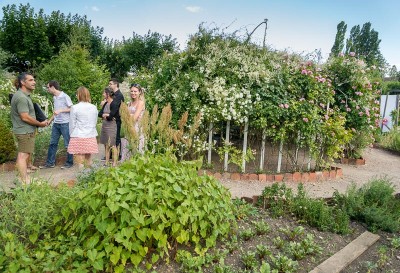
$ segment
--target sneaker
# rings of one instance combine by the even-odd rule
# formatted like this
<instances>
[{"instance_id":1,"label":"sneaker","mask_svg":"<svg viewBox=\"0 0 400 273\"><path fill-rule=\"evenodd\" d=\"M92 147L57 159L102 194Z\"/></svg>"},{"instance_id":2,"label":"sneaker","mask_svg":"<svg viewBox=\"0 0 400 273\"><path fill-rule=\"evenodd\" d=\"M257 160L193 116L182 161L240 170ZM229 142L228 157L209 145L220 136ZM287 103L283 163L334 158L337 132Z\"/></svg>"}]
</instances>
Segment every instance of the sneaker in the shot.
<instances>
[{"instance_id":1,"label":"sneaker","mask_svg":"<svg viewBox=\"0 0 400 273\"><path fill-rule=\"evenodd\" d=\"M40 169L44 169L53 168L55 167L55 164L50 165L46 164L42 166L39 166Z\"/></svg>"},{"instance_id":2,"label":"sneaker","mask_svg":"<svg viewBox=\"0 0 400 273\"><path fill-rule=\"evenodd\" d=\"M61 166L61 169L68 169L74 166L72 165L74 164L63 164L65 165Z\"/></svg>"}]
</instances>

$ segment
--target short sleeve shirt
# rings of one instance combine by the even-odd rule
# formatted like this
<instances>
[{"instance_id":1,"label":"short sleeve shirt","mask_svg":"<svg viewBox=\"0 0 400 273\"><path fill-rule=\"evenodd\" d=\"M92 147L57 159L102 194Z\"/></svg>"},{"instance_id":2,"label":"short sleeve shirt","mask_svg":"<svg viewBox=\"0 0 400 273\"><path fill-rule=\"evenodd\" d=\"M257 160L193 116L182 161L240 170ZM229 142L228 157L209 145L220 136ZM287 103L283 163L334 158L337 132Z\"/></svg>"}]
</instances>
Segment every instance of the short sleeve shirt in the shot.
<instances>
[{"instance_id":1,"label":"short sleeve shirt","mask_svg":"<svg viewBox=\"0 0 400 273\"><path fill-rule=\"evenodd\" d=\"M28 113L32 118L36 119L33 103L29 94L24 92L20 88L13 96L11 102L11 118L13 126L13 132L16 134L23 134L32 133L36 131L36 127L25 122L20 118L20 113Z\"/></svg>"},{"instance_id":2,"label":"short sleeve shirt","mask_svg":"<svg viewBox=\"0 0 400 273\"><path fill-rule=\"evenodd\" d=\"M53 96L54 104L54 110L58 110L68 108L70 108L73 104L70 98L66 93L62 92L57 96ZM55 116L54 121L55 123L60 124L69 123L70 116L70 112L63 112Z\"/></svg>"}]
</instances>

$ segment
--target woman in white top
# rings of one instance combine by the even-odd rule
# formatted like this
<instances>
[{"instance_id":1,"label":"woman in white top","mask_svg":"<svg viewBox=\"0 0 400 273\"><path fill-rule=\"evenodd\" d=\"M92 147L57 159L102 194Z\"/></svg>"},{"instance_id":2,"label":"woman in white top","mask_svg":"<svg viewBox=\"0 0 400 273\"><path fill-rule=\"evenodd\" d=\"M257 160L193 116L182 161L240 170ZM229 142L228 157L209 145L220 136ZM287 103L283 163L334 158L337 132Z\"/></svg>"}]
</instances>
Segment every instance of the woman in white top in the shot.
<instances>
[{"instance_id":1,"label":"woman in white top","mask_svg":"<svg viewBox=\"0 0 400 273\"><path fill-rule=\"evenodd\" d=\"M96 128L98 113L96 106L90 103L91 99L89 91L87 88L82 86L77 89L77 94L78 104L72 106L70 112L70 123L69 121L70 141L68 147L68 153L75 155L80 168L84 166L91 166L92 162L91 155L99 152L96 136L98 135Z\"/></svg>"}]
</instances>

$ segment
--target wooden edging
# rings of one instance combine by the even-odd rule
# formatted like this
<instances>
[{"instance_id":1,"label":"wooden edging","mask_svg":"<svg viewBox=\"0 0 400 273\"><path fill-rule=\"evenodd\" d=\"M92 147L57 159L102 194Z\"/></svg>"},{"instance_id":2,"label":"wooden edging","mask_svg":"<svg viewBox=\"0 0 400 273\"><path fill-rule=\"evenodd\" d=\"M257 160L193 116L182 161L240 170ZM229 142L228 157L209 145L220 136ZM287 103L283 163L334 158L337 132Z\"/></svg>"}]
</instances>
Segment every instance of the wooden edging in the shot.
<instances>
[{"instance_id":1,"label":"wooden edging","mask_svg":"<svg viewBox=\"0 0 400 273\"><path fill-rule=\"evenodd\" d=\"M326 260L316 267L308 273L339 273L371 246L380 238L380 236L366 231L338 252Z\"/></svg>"},{"instance_id":2,"label":"wooden edging","mask_svg":"<svg viewBox=\"0 0 400 273\"><path fill-rule=\"evenodd\" d=\"M267 182L309 182L324 181L342 178L343 174L342 168L338 167L332 167L331 170L327 170L314 172L298 172L290 173L268 174L244 173L233 173L223 172L225 173L216 172L214 173L208 170L199 170L199 175L208 175L213 176L217 179L245 180L255 180Z\"/></svg>"}]
</instances>

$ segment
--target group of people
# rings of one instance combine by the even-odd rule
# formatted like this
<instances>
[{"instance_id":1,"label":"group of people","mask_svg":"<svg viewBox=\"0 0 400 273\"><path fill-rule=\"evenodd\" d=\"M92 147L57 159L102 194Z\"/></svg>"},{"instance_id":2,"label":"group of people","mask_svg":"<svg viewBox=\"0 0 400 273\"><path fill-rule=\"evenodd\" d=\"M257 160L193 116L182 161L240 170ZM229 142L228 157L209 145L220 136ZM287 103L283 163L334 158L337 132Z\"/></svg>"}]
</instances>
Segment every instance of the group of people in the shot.
<instances>
[{"instance_id":1,"label":"group of people","mask_svg":"<svg viewBox=\"0 0 400 273\"><path fill-rule=\"evenodd\" d=\"M11 100L11 118L13 126L13 132L16 137L18 147L17 152L16 168L23 183L30 183L28 169L34 170L38 169L31 164L31 155L34 151L36 128L49 126L53 122L46 163L38 168L54 168L56 164L56 155L59 139L63 137L64 145L67 149L67 159L62 169L69 168L74 165L74 156L79 168L92 165L92 154L98 153L97 132L96 128L98 117L102 118L102 125L100 137L100 142L105 148L105 165L112 159L112 165L116 167L117 161L121 159L121 118L119 112L120 107L125 98L119 89L119 82L115 79L111 79L108 86L103 91L103 99L100 112L92 102L89 90L83 86L77 88L76 95L78 103L74 105L70 97L60 89L59 83L54 80L49 81L46 87L49 93L53 95L54 107L52 118L39 122L36 118L33 102L30 96L35 88L36 84L34 77L28 73L21 73L16 80L16 91ZM145 109L145 104L143 96L143 90L139 84L131 84L130 89L131 100L127 106L134 121L135 130L139 130L138 122L142 116ZM143 149L144 141L140 140L139 149Z\"/></svg>"}]
</instances>

